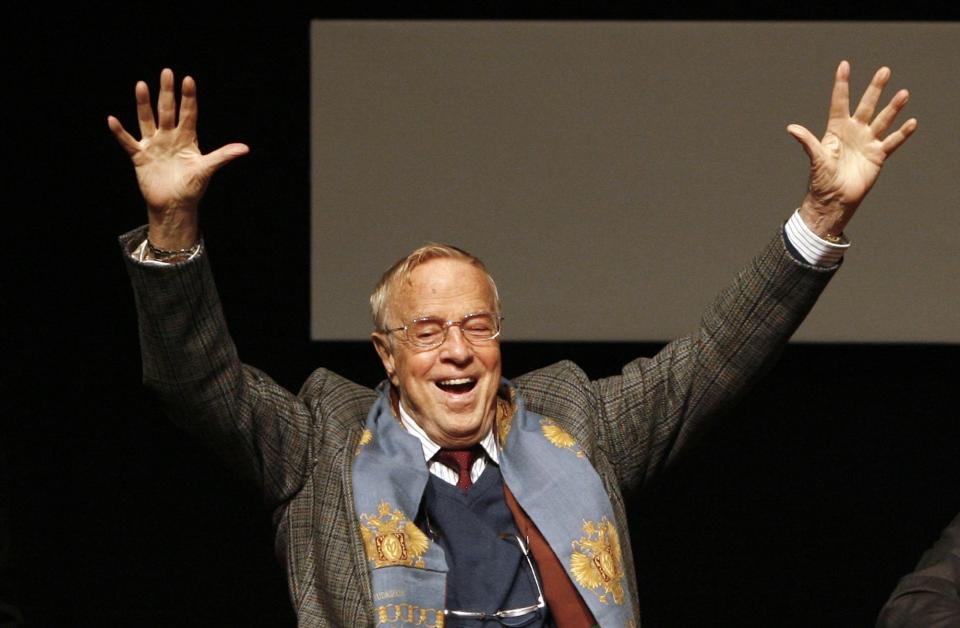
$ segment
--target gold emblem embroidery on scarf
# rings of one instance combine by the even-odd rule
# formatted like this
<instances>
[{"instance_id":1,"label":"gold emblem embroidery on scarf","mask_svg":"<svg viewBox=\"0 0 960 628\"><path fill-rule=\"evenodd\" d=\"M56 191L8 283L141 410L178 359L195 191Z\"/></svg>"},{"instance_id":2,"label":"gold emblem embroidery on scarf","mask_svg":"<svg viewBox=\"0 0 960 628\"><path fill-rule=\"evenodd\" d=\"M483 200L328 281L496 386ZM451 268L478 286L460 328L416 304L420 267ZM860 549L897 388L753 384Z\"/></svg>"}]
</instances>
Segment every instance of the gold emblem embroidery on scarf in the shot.
<instances>
[{"instance_id":1,"label":"gold emblem embroidery on scarf","mask_svg":"<svg viewBox=\"0 0 960 628\"><path fill-rule=\"evenodd\" d=\"M428 628L443 628L445 619L442 609L428 609L409 604L394 604L394 605L377 606L377 625L385 625L404 623L417 626L424 626Z\"/></svg>"},{"instance_id":2,"label":"gold emblem embroidery on scarf","mask_svg":"<svg viewBox=\"0 0 960 628\"><path fill-rule=\"evenodd\" d=\"M420 530L399 510L393 510L388 502L380 502L377 515L360 514L360 530L368 560L372 561L376 568L399 565L423 569L425 565L422 556L427 550L430 543L428 537Z\"/></svg>"},{"instance_id":3,"label":"gold emblem embroidery on scarf","mask_svg":"<svg viewBox=\"0 0 960 628\"><path fill-rule=\"evenodd\" d=\"M541 419L541 431L549 442L560 449L568 449L576 453L577 457L582 458L586 457L583 450L578 446L574 437L550 418Z\"/></svg>"},{"instance_id":4,"label":"gold emblem embroidery on scarf","mask_svg":"<svg viewBox=\"0 0 960 628\"><path fill-rule=\"evenodd\" d=\"M368 429L364 429L362 432L355 450L355 456L358 456L365 445L369 443L373 440L373 433Z\"/></svg>"},{"instance_id":5,"label":"gold emblem embroidery on scarf","mask_svg":"<svg viewBox=\"0 0 960 628\"><path fill-rule=\"evenodd\" d=\"M578 583L598 596L600 602L607 604L611 601L618 605L622 604L624 599L622 561L620 543L615 527L605 517L598 523L584 520L583 529L585 535L578 540L572 541L571 571Z\"/></svg>"},{"instance_id":6,"label":"gold emblem embroidery on scarf","mask_svg":"<svg viewBox=\"0 0 960 628\"><path fill-rule=\"evenodd\" d=\"M497 398L496 432L498 444L501 449L506 449L507 438L511 429L516 408L514 401L515 393L512 389L509 392L509 399L505 399L501 397Z\"/></svg>"}]
</instances>

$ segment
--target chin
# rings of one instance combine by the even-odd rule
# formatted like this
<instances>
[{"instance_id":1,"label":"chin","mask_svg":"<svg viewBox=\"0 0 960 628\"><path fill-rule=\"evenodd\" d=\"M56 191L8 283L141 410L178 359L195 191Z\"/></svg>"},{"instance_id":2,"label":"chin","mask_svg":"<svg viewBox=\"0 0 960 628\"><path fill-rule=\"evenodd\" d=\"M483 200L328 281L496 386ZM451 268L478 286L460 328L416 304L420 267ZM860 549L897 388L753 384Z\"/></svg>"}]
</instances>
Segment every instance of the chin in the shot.
<instances>
[{"instance_id":1,"label":"chin","mask_svg":"<svg viewBox=\"0 0 960 628\"><path fill-rule=\"evenodd\" d=\"M442 430L441 439L458 446L465 445L469 446L478 442L484 438L491 427L482 417L474 418L465 418L461 417L449 419L444 422L445 429ZM440 439L436 442L440 443Z\"/></svg>"}]
</instances>

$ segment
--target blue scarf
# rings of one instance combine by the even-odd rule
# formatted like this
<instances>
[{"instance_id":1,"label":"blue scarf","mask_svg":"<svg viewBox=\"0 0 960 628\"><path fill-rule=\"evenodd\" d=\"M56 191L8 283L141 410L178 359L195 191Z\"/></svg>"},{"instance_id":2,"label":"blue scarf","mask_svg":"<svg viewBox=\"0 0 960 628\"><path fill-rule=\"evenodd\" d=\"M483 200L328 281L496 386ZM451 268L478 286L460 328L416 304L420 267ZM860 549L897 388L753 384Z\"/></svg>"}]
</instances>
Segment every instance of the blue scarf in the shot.
<instances>
[{"instance_id":1,"label":"blue scarf","mask_svg":"<svg viewBox=\"0 0 960 628\"><path fill-rule=\"evenodd\" d=\"M632 624L632 607L612 508L600 478L573 437L557 422L527 410L505 379L501 385L495 429L500 450L500 469L505 483L554 551L600 626L621 627ZM380 396L368 414L366 426L357 449L352 476L355 502L373 587L374 616L377 625L443 627L447 564L442 549L414 524L429 476L420 441L405 430L393 412L388 383L378 389Z\"/></svg>"}]
</instances>

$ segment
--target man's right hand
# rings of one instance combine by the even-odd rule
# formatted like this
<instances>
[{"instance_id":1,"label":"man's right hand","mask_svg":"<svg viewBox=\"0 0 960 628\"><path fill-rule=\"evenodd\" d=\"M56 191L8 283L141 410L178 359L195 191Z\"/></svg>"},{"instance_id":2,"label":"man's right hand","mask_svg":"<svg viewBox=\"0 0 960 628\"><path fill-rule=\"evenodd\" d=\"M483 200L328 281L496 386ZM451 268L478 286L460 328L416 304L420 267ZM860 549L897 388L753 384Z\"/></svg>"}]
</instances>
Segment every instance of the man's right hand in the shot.
<instances>
[{"instance_id":1,"label":"man's right hand","mask_svg":"<svg viewBox=\"0 0 960 628\"><path fill-rule=\"evenodd\" d=\"M229 144L205 155L200 153L196 132L198 112L195 81L189 76L183 78L179 122L177 118L173 73L169 68L161 71L156 120L151 104L147 84L141 80L136 84L135 91L141 140L135 140L114 116L108 116L107 123L117 140L133 161L140 189L148 208L149 240L156 247L169 250L185 249L194 245L199 239L197 208L211 177L216 170L228 162L250 151L243 143Z\"/></svg>"}]
</instances>

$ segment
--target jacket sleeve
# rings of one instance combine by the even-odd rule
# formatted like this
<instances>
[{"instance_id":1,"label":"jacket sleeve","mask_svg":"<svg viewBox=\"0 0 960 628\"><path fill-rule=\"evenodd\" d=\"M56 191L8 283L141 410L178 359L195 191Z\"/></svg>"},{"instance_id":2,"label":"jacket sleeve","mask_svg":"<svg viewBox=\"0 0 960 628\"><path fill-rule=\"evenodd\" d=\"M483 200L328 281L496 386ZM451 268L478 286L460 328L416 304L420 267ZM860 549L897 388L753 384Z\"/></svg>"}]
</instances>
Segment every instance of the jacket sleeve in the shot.
<instances>
[{"instance_id":1,"label":"jacket sleeve","mask_svg":"<svg viewBox=\"0 0 960 628\"><path fill-rule=\"evenodd\" d=\"M960 514L958 514L943 532L935 545L923 554L914 572L902 578L881 611L877 623L878 628L946 628L960 626Z\"/></svg>"},{"instance_id":2,"label":"jacket sleeve","mask_svg":"<svg viewBox=\"0 0 960 628\"><path fill-rule=\"evenodd\" d=\"M139 263L128 255L146 236L143 227L120 237L137 307L144 384L157 394L166 414L179 426L205 442L245 479L261 489L266 504L271 507L287 499L301 487L310 470L313 446L313 421L307 403L277 384L259 370L242 364L228 331L206 254L202 253L189 261L172 265L161 266Z\"/></svg>"},{"instance_id":3,"label":"jacket sleeve","mask_svg":"<svg viewBox=\"0 0 960 628\"><path fill-rule=\"evenodd\" d=\"M714 301L703 314L698 331L667 344L655 357L634 359L623 368L620 375L592 382L599 410L598 445L616 471L622 487L633 488L655 475L668 464L717 416L734 404L769 368L812 307L837 267L821 268L802 263L790 254L781 231Z\"/></svg>"}]
</instances>

